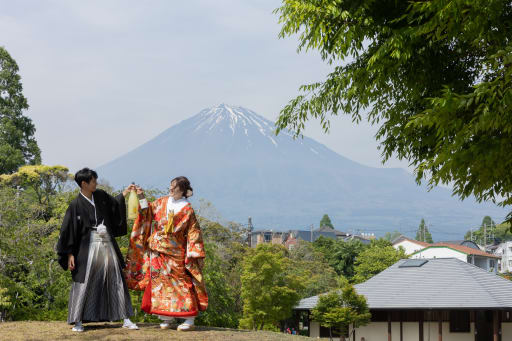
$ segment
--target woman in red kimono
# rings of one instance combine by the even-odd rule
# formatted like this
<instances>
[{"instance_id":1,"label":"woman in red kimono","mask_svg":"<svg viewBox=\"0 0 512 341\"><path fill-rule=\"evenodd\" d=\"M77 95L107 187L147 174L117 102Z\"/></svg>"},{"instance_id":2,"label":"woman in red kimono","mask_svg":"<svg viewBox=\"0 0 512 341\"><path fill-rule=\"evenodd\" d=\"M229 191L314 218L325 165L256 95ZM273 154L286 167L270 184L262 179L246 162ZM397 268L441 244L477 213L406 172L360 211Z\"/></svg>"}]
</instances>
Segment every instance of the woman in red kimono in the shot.
<instances>
[{"instance_id":1,"label":"woman in red kimono","mask_svg":"<svg viewBox=\"0 0 512 341\"><path fill-rule=\"evenodd\" d=\"M171 181L169 195L162 197L147 205L141 188L137 186L137 192L139 196L142 209L134 223L130 239L130 244L127 255L125 273L127 284L130 289L144 291L141 309L148 313L157 315L164 321L160 326L164 329L169 328L169 323L174 317L185 318L185 322L178 326L178 330L185 331L194 329L194 319L200 311L206 310L208 303L208 298L202 273L205 254L201 231L192 207L187 198L193 195L189 180L185 177L177 177Z\"/></svg>"}]
</instances>

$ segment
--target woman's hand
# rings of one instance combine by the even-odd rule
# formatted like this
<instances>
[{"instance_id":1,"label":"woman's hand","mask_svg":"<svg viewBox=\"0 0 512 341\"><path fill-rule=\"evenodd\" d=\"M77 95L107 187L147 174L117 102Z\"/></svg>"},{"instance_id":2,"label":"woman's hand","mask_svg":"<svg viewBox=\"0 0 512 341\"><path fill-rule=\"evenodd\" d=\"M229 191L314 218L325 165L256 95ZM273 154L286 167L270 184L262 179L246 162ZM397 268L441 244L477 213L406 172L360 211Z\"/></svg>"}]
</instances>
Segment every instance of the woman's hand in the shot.
<instances>
[{"instance_id":1,"label":"woman's hand","mask_svg":"<svg viewBox=\"0 0 512 341\"><path fill-rule=\"evenodd\" d=\"M139 186L136 185L135 188L137 195L139 199L145 198L144 190Z\"/></svg>"},{"instance_id":2,"label":"woman's hand","mask_svg":"<svg viewBox=\"0 0 512 341\"><path fill-rule=\"evenodd\" d=\"M123 192L123 196L125 197L133 190L135 190L136 186L137 185L132 184L128 186Z\"/></svg>"},{"instance_id":3,"label":"woman's hand","mask_svg":"<svg viewBox=\"0 0 512 341\"><path fill-rule=\"evenodd\" d=\"M75 260L73 254L69 254L68 257L68 267L70 271L73 271L75 268Z\"/></svg>"}]
</instances>

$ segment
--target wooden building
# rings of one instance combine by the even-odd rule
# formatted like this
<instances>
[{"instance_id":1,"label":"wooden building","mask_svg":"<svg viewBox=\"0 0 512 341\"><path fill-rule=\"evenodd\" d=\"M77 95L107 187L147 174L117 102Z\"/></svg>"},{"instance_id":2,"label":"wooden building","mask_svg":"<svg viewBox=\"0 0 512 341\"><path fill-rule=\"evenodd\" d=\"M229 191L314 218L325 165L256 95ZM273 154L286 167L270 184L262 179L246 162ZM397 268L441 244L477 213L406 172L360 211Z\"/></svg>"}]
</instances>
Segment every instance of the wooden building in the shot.
<instances>
[{"instance_id":1,"label":"wooden building","mask_svg":"<svg viewBox=\"0 0 512 341\"><path fill-rule=\"evenodd\" d=\"M366 297L372 316L371 321L368 325L350 330L350 340L357 341L395 340L400 341L505 341L512 340L512 282L469 263L454 258L438 259L405 259L400 261L363 283L354 286L358 293ZM316 305L319 296L302 299L295 309L297 326L308 333L310 337L328 337L328 331L314 321L309 321L309 313Z\"/></svg>"}]
</instances>

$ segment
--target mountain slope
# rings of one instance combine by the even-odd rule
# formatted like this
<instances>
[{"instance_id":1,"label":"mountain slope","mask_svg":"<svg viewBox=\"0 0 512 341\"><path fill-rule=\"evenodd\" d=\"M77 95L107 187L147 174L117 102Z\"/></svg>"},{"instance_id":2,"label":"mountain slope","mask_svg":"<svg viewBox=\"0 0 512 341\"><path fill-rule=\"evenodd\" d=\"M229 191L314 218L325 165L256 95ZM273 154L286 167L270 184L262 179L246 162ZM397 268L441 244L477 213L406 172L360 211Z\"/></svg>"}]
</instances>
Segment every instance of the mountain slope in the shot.
<instances>
[{"instance_id":1,"label":"mountain slope","mask_svg":"<svg viewBox=\"0 0 512 341\"><path fill-rule=\"evenodd\" d=\"M442 238L454 237L479 223L484 215L491 215L499 219L504 215L504 211L489 204L479 205L469 201L462 202L452 197L448 189L438 188L428 193L424 187L417 186L412 176L402 169L387 169L367 167L352 161L334 152L323 145L307 137L295 141L287 131L275 136L272 122L248 109L223 104L202 111L196 115L171 127L150 141L98 169L100 176L116 187L121 187L133 181L147 187L167 188L170 179L179 175L185 175L190 179L195 191L195 199L204 198L212 202L225 218L243 223L251 216L257 228L290 229L303 229L312 224L317 224L324 213L328 213L336 227L341 230L359 229L379 234L396 229L405 232L416 229L422 216L432 224L433 235Z\"/></svg>"}]
</instances>

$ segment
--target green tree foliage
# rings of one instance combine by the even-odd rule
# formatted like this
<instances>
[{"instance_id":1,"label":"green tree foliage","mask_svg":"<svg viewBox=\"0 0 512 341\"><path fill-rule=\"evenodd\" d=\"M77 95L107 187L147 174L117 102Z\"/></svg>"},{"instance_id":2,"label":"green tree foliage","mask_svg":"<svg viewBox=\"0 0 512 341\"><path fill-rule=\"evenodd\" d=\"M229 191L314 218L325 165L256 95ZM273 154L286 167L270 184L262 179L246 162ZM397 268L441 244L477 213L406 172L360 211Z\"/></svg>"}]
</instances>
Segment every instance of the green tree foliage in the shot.
<instances>
[{"instance_id":1,"label":"green tree foliage","mask_svg":"<svg viewBox=\"0 0 512 341\"><path fill-rule=\"evenodd\" d=\"M357 257L355 269L355 275L353 278L354 283L361 283L369 279L375 275L386 269L401 259L407 258L403 249L396 250L391 244L390 242L381 239L379 240L373 240L368 248L367 248Z\"/></svg>"},{"instance_id":2,"label":"green tree foliage","mask_svg":"<svg viewBox=\"0 0 512 341\"><path fill-rule=\"evenodd\" d=\"M37 164L41 162L40 150L34 136L35 128L30 118L23 115L23 111L28 109L28 103L22 92L21 78L18 73L18 66L15 61L4 48L0 46L0 174L13 172L17 170L19 166L30 164Z\"/></svg>"},{"instance_id":3,"label":"green tree foliage","mask_svg":"<svg viewBox=\"0 0 512 341\"><path fill-rule=\"evenodd\" d=\"M393 232L386 232L383 238L384 239L390 242L393 242L394 240L402 235L399 231L394 230Z\"/></svg>"},{"instance_id":4,"label":"green tree foliage","mask_svg":"<svg viewBox=\"0 0 512 341\"><path fill-rule=\"evenodd\" d=\"M0 175L0 183L33 193L37 199L42 208L41 213L41 217L46 220L49 220L57 204L53 199L57 198L56 194L62 192L63 187L68 180L72 179L72 175L68 173L68 168L61 166L34 165L32 166L22 166L14 173Z\"/></svg>"},{"instance_id":5,"label":"green tree foliage","mask_svg":"<svg viewBox=\"0 0 512 341\"><path fill-rule=\"evenodd\" d=\"M508 241L512 240L511 226L509 222L505 222L500 224L495 224L491 217L487 216L484 217L482 222L478 229L470 231L471 229L467 231L464 237L467 240L472 240L480 245L484 245L484 231L488 234L486 239L487 243L493 243L492 236L498 242L504 241Z\"/></svg>"},{"instance_id":6,"label":"green tree foliage","mask_svg":"<svg viewBox=\"0 0 512 341\"><path fill-rule=\"evenodd\" d=\"M298 276L292 275L287 271L290 268L291 262L287 255L287 251L282 245L260 244L255 249L251 249L243 261L242 287L243 311L243 318L241 321L241 327L252 329L262 329L267 325L276 325L279 321L284 320L291 316L293 306L297 304L299 300L299 292L304 288Z\"/></svg>"},{"instance_id":7,"label":"green tree foliage","mask_svg":"<svg viewBox=\"0 0 512 341\"><path fill-rule=\"evenodd\" d=\"M369 324L371 316L365 297L357 294L353 286L348 284L340 290L335 290L320 296L317 305L312 311L312 320L317 321L323 326L329 328L331 333L330 337L332 341L332 329L338 331L341 335L345 335L348 331L349 326L352 325L356 328Z\"/></svg>"},{"instance_id":8,"label":"green tree foliage","mask_svg":"<svg viewBox=\"0 0 512 341\"><path fill-rule=\"evenodd\" d=\"M355 273L354 267L355 263L355 260L358 256L366 247L358 240L347 241L330 239L330 238L321 237L313 242L314 249L322 253L330 266L335 270L338 275L342 275L351 281Z\"/></svg>"},{"instance_id":9,"label":"green tree foliage","mask_svg":"<svg viewBox=\"0 0 512 341\"><path fill-rule=\"evenodd\" d=\"M9 297L5 294L7 293L7 289L3 288L0 288L0 308L2 308L10 306L11 302L10 304Z\"/></svg>"},{"instance_id":10,"label":"green tree foliage","mask_svg":"<svg viewBox=\"0 0 512 341\"><path fill-rule=\"evenodd\" d=\"M324 81L302 86L299 95L282 110L276 125L278 132L288 127L300 136L308 119L319 119L324 130L329 131L331 115L350 114L354 122L362 120L364 114L370 123L379 127L376 137L379 142L384 162L393 156L407 160L415 169L417 182L427 177L430 188L439 184L453 184L453 193L463 199L474 194L478 200L496 200L502 205L512 204L512 177L510 156L512 152L512 28L512 3L508 0L437 0L425 1L283 0L282 6L276 10L282 24L281 37L299 34L299 50L318 50L323 60L334 66L333 70Z\"/></svg>"},{"instance_id":11,"label":"green tree foliage","mask_svg":"<svg viewBox=\"0 0 512 341\"><path fill-rule=\"evenodd\" d=\"M324 214L320 222L319 228L320 226L320 228L325 226L329 227L334 228L334 227L328 215L326 214Z\"/></svg>"},{"instance_id":12,"label":"green tree foliage","mask_svg":"<svg viewBox=\"0 0 512 341\"><path fill-rule=\"evenodd\" d=\"M3 185L0 189L0 248L0 287L7 289L4 295L11 304L1 307L3 316L7 319L30 319L34 320L47 319L65 319L67 310L67 304L71 279L69 272L62 271L56 260L54 248L57 241L61 221L65 208L55 207L56 214L49 220L43 219L40 212L44 209L32 191L21 191L15 188ZM60 198L54 200L67 208L66 194Z\"/></svg>"},{"instance_id":13,"label":"green tree foliage","mask_svg":"<svg viewBox=\"0 0 512 341\"><path fill-rule=\"evenodd\" d=\"M5 320L6 311L11 305L10 298L8 294L8 290L9 289L0 287L0 322L4 322Z\"/></svg>"},{"instance_id":14,"label":"green tree foliage","mask_svg":"<svg viewBox=\"0 0 512 341\"><path fill-rule=\"evenodd\" d=\"M337 287L337 280L338 276L334 269L328 265L327 261L322 253L316 250L310 242L300 241L293 249L289 251L289 256L291 260L291 264L288 270L288 273L297 275L300 278L304 289L299 291L300 298L304 298L313 296L327 292Z\"/></svg>"},{"instance_id":15,"label":"green tree foliage","mask_svg":"<svg viewBox=\"0 0 512 341\"><path fill-rule=\"evenodd\" d=\"M429 243L433 243L433 240L430 232L429 231L427 226L423 218L422 218L416 234L416 240Z\"/></svg>"},{"instance_id":16,"label":"green tree foliage","mask_svg":"<svg viewBox=\"0 0 512 341\"><path fill-rule=\"evenodd\" d=\"M219 249L213 244L205 243L206 255L205 267L203 273L207 287L209 299L209 308L197 318L197 324L202 325L232 328L237 328L241 313L240 306L237 310L237 288L226 282L226 277L229 264L224 260L219 257Z\"/></svg>"},{"instance_id":17,"label":"green tree foliage","mask_svg":"<svg viewBox=\"0 0 512 341\"><path fill-rule=\"evenodd\" d=\"M503 278L508 280L512 280L512 274L510 273L498 273L499 276Z\"/></svg>"},{"instance_id":18,"label":"green tree foliage","mask_svg":"<svg viewBox=\"0 0 512 341\"><path fill-rule=\"evenodd\" d=\"M212 217L211 211L215 211L213 204L203 201L198 211L198 218L203 234L207 256L203 272L209 296L209 308L196 319L198 324L221 327L237 328L242 314L243 303L241 297L241 288L242 262L249 249L244 243L244 233L238 224L227 222L219 223L220 218L217 213ZM211 214L206 214L207 209Z\"/></svg>"},{"instance_id":19,"label":"green tree foliage","mask_svg":"<svg viewBox=\"0 0 512 341\"><path fill-rule=\"evenodd\" d=\"M494 232L496 238L500 241L508 241L512 240L511 223L509 222L505 222L500 224L496 225Z\"/></svg>"}]
</instances>

